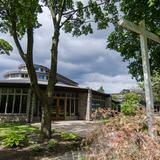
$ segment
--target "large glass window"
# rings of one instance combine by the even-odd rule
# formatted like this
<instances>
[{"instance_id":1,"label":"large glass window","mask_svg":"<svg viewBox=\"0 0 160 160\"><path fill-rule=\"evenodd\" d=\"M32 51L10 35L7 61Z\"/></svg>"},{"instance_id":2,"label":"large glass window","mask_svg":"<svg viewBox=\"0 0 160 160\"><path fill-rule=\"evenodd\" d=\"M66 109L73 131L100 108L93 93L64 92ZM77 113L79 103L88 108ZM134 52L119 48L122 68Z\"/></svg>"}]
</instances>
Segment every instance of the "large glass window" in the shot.
<instances>
[{"instance_id":1,"label":"large glass window","mask_svg":"<svg viewBox=\"0 0 160 160\"><path fill-rule=\"evenodd\" d=\"M13 88L2 88L0 94L0 113L10 113L15 114L26 113L27 108L28 90L29 89Z\"/></svg>"},{"instance_id":2,"label":"large glass window","mask_svg":"<svg viewBox=\"0 0 160 160\"><path fill-rule=\"evenodd\" d=\"M16 95L15 98L14 111L14 113L19 113L20 105L20 95Z\"/></svg>"},{"instance_id":3,"label":"large glass window","mask_svg":"<svg viewBox=\"0 0 160 160\"><path fill-rule=\"evenodd\" d=\"M1 95L0 101L1 99L0 104L0 113L5 113L5 107L6 103L7 95Z\"/></svg>"},{"instance_id":4,"label":"large glass window","mask_svg":"<svg viewBox=\"0 0 160 160\"><path fill-rule=\"evenodd\" d=\"M71 99L71 115L74 115L75 113L75 103L74 99Z\"/></svg>"},{"instance_id":5,"label":"large glass window","mask_svg":"<svg viewBox=\"0 0 160 160\"><path fill-rule=\"evenodd\" d=\"M45 75L40 74L38 77L39 79L44 80L45 79Z\"/></svg>"},{"instance_id":6,"label":"large glass window","mask_svg":"<svg viewBox=\"0 0 160 160\"><path fill-rule=\"evenodd\" d=\"M67 110L65 111L67 111L66 115L69 116L70 116L70 99L67 99Z\"/></svg>"},{"instance_id":7,"label":"large glass window","mask_svg":"<svg viewBox=\"0 0 160 160\"><path fill-rule=\"evenodd\" d=\"M21 108L21 113L26 113L27 103L27 95L22 95L22 99Z\"/></svg>"},{"instance_id":8,"label":"large glass window","mask_svg":"<svg viewBox=\"0 0 160 160\"><path fill-rule=\"evenodd\" d=\"M7 106L7 113L12 113L13 101L13 97L14 99L13 95L8 95Z\"/></svg>"},{"instance_id":9,"label":"large glass window","mask_svg":"<svg viewBox=\"0 0 160 160\"><path fill-rule=\"evenodd\" d=\"M78 115L78 95L76 94L67 94L67 106L66 113L67 111L66 115L69 116L74 116Z\"/></svg>"},{"instance_id":10,"label":"large glass window","mask_svg":"<svg viewBox=\"0 0 160 160\"><path fill-rule=\"evenodd\" d=\"M100 108L98 107L105 108L105 97L104 96L94 95L93 94L92 104L92 108L95 109Z\"/></svg>"}]
</instances>

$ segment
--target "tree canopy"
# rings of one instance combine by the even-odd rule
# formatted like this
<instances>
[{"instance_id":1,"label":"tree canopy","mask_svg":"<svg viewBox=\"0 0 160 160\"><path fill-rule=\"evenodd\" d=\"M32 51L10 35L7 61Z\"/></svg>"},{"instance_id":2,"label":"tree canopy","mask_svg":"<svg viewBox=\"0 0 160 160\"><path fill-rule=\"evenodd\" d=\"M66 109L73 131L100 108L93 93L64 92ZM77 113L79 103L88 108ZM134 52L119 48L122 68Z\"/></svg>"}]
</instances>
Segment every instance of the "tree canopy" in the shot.
<instances>
[{"instance_id":1,"label":"tree canopy","mask_svg":"<svg viewBox=\"0 0 160 160\"><path fill-rule=\"evenodd\" d=\"M97 91L101 93L105 93L105 91L102 85Z\"/></svg>"},{"instance_id":2,"label":"tree canopy","mask_svg":"<svg viewBox=\"0 0 160 160\"><path fill-rule=\"evenodd\" d=\"M143 80L142 62L141 57L140 45L139 36L136 34L121 27L116 24L113 32L109 35L108 40L108 47L115 50L119 52L123 59L123 60L128 62L129 63L128 67L129 71L132 75L134 77L138 80ZM119 16L120 16L137 24L142 20L145 20L146 25L146 29L158 35L160 35L160 1L155 1L154 5L150 5L148 0L137 0L133 1L127 0L120 0L119 3L120 11ZM157 43L148 39L148 48L150 55L151 72L152 74L154 70L157 70L160 74L159 62L160 56L159 52L160 48L160 44Z\"/></svg>"}]
</instances>

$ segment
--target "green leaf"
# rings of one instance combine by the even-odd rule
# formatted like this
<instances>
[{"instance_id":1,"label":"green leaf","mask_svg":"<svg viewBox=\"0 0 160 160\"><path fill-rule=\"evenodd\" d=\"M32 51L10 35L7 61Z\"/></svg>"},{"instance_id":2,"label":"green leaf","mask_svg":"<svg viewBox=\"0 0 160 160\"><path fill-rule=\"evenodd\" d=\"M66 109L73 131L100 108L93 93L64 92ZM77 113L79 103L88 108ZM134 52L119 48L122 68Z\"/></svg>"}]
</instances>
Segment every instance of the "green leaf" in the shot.
<instances>
[{"instance_id":1,"label":"green leaf","mask_svg":"<svg viewBox=\"0 0 160 160\"><path fill-rule=\"evenodd\" d=\"M13 49L11 45L6 41L4 39L0 39L0 54L5 54L9 55L10 53Z\"/></svg>"}]
</instances>

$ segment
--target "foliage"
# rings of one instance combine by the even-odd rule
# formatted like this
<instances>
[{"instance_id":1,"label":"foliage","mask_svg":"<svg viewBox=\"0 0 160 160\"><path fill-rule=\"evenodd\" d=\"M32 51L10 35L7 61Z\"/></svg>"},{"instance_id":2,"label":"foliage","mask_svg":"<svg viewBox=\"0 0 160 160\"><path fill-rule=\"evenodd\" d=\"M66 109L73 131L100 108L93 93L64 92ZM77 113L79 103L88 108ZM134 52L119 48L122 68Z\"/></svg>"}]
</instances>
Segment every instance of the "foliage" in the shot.
<instances>
[{"instance_id":1,"label":"foliage","mask_svg":"<svg viewBox=\"0 0 160 160\"><path fill-rule=\"evenodd\" d=\"M157 4L155 3L158 3L158 0L149 0L149 6L153 6Z\"/></svg>"},{"instance_id":2,"label":"foliage","mask_svg":"<svg viewBox=\"0 0 160 160\"><path fill-rule=\"evenodd\" d=\"M61 138L65 140L74 141L76 141L78 139L78 135L73 133L69 133L61 132Z\"/></svg>"},{"instance_id":3,"label":"foliage","mask_svg":"<svg viewBox=\"0 0 160 160\"><path fill-rule=\"evenodd\" d=\"M136 106L132 106L131 104L127 103L123 103L121 106L121 112L126 115L130 116L131 115L135 115L136 113Z\"/></svg>"},{"instance_id":4,"label":"foliage","mask_svg":"<svg viewBox=\"0 0 160 160\"><path fill-rule=\"evenodd\" d=\"M35 28L39 27L41 25L38 23L37 14L41 12L42 12L41 7L38 0L30 0L32 1L24 0L2 0L4 1L0 1L1 10L0 11L0 19L1 17L0 24L0 31L4 33L10 32L9 33L14 37L15 35L14 30L14 28L19 38L22 38L25 34L28 28L32 27Z\"/></svg>"},{"instance_id":5,"label":"foliage","mask_svg":"<svg viewBox=\"0 0 160 160\"><path fill-rule=\"evenodd\" d=\"M156 101L160 102L160 73L159 73L155 71L151 79L152 81L152 85L153 93L155 100Z\"/></svg>"},{"instance_id":6,"label":"foliage","mask_svg":"<svg viewBox=\"0 0 160 160\"><path fill-rule=\"evenodd\" d=\"M143 80L142 62L141 58L140 43L139 36L135 33L131 31L125 29L116 24L113 32L109 35L108 40L108 47L115 50L120 53L120 54L125 62L126 61L130 64L128 65L129 71L132 75L134 77L138 80ZM160 34L160 11L159 4L160 6L160 1L157 1L154 6L149 6L148 0L137 0L133 1L125 0L119 0L119 4L120 12L122 13L119 13L121 17L137 24L142 20L145 20L146 25L146 29L158 35ZM160 48L160 44L155 42L148 39L148 49L151 56L150 58L151 68L152 74L154 70L156 70L160 73L159 62L160 56L159 52Z\"/></svg>"},{"instance_id":7,"label":"foliage","mask_svg":"<svg viewBox=\"0 0 160 160\"><path fill-rule=\"evenodd\" d=\"M140 97L135 93L127 93L124 97L124 101L121 105L121 112L125 114L126 115L135 115L136 113L136 111L140 101Z\"/></svg>"},{"instance_id":8,"label":"foliage","mask_svg":"<svg viewBox=\"0 0 160 160\"><path fill-rule=\"evenodd\" d=\"M50 150L54 150L55 148L58 144L58 142L56 140L52 139L50 139L47 145L47 148Z\"/></svg>"},{"instance_id":9,"label":"foliage","mask_svg":"<svg viewBox=\"0 0 160 160\"><path fill-rule=\"evenodd\" d=\"M9 55L10 53L13 49L11 45L6 41L4 39L0 39L0 54L5 54Z\"/></svg>"},{"instance_id":10,"label":"foliage","mask_svg":"<svg viewBox=\"0 0 160 160\"><path fill-rule=\"evenodd\" d=\"M152 89L155 103L156 102L160 102L160 73L156 71L154 71L152 77L151 76L152 85ZM143 90L144 90L144 82L140 82L142 83L139 83L139 87Z\"/></svg>"},{"instance_id":11,"label":"foliage","mask_svg":"<svg viewBox=\"0 0 160 160\"><path fill-rule=\"evenodd\" d=\"M101 93L105 93L105 91L102 85L97 91Z\"/></svg>"},{"instance_id":12,"label":"foliage","mask_svg":"<svg viewBox=\"0 0 160 160\"><path fill-rule=\"evenodd\" d=\"M14 124L7 123L4 123L0 124L0 140L3 141L3 139L4 139L10 135L10 133L17 134L18 136L18 134L22 135L25 134L23 135L34 133L39 133L39 130L36 128L32 127L29 125L24 125L16 123Z\"/></svg>"},{"instance_id":13,"label":"foliage","mask_svg":"<svg viewBox=\"0 0 160 160\"><path fill-rule=\"evenodd\" d=\"M17 134L13 132L12 134L12 132L8 135L7 136L3 141L3 145L7 147L22 147L28 144L28 140L26 136L27 135L22 134L24 135L20 134Z\"/></svg>"}]
</instances>

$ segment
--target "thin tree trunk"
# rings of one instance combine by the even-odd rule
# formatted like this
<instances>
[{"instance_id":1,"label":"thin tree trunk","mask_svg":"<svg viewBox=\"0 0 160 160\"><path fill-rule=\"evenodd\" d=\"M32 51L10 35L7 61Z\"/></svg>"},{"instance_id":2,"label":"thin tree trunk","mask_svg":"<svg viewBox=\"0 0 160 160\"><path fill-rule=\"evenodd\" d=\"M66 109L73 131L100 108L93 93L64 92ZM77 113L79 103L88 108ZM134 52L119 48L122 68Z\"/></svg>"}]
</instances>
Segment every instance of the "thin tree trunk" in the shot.
<instances>
[{"instance_id":1,"label":"thin tree trunk","mask_svg":"<svg viewBox=\"0 0 160 160\"><path fill-rule=\"evenodd\" d=\"M51 107L48 102L49 102L46 98L46 101L44 98L42 105L42 109L41 107L42 111L41 124L41 131L43 134L44 138L51 138Z\"/></svg>"}]
</instances>

